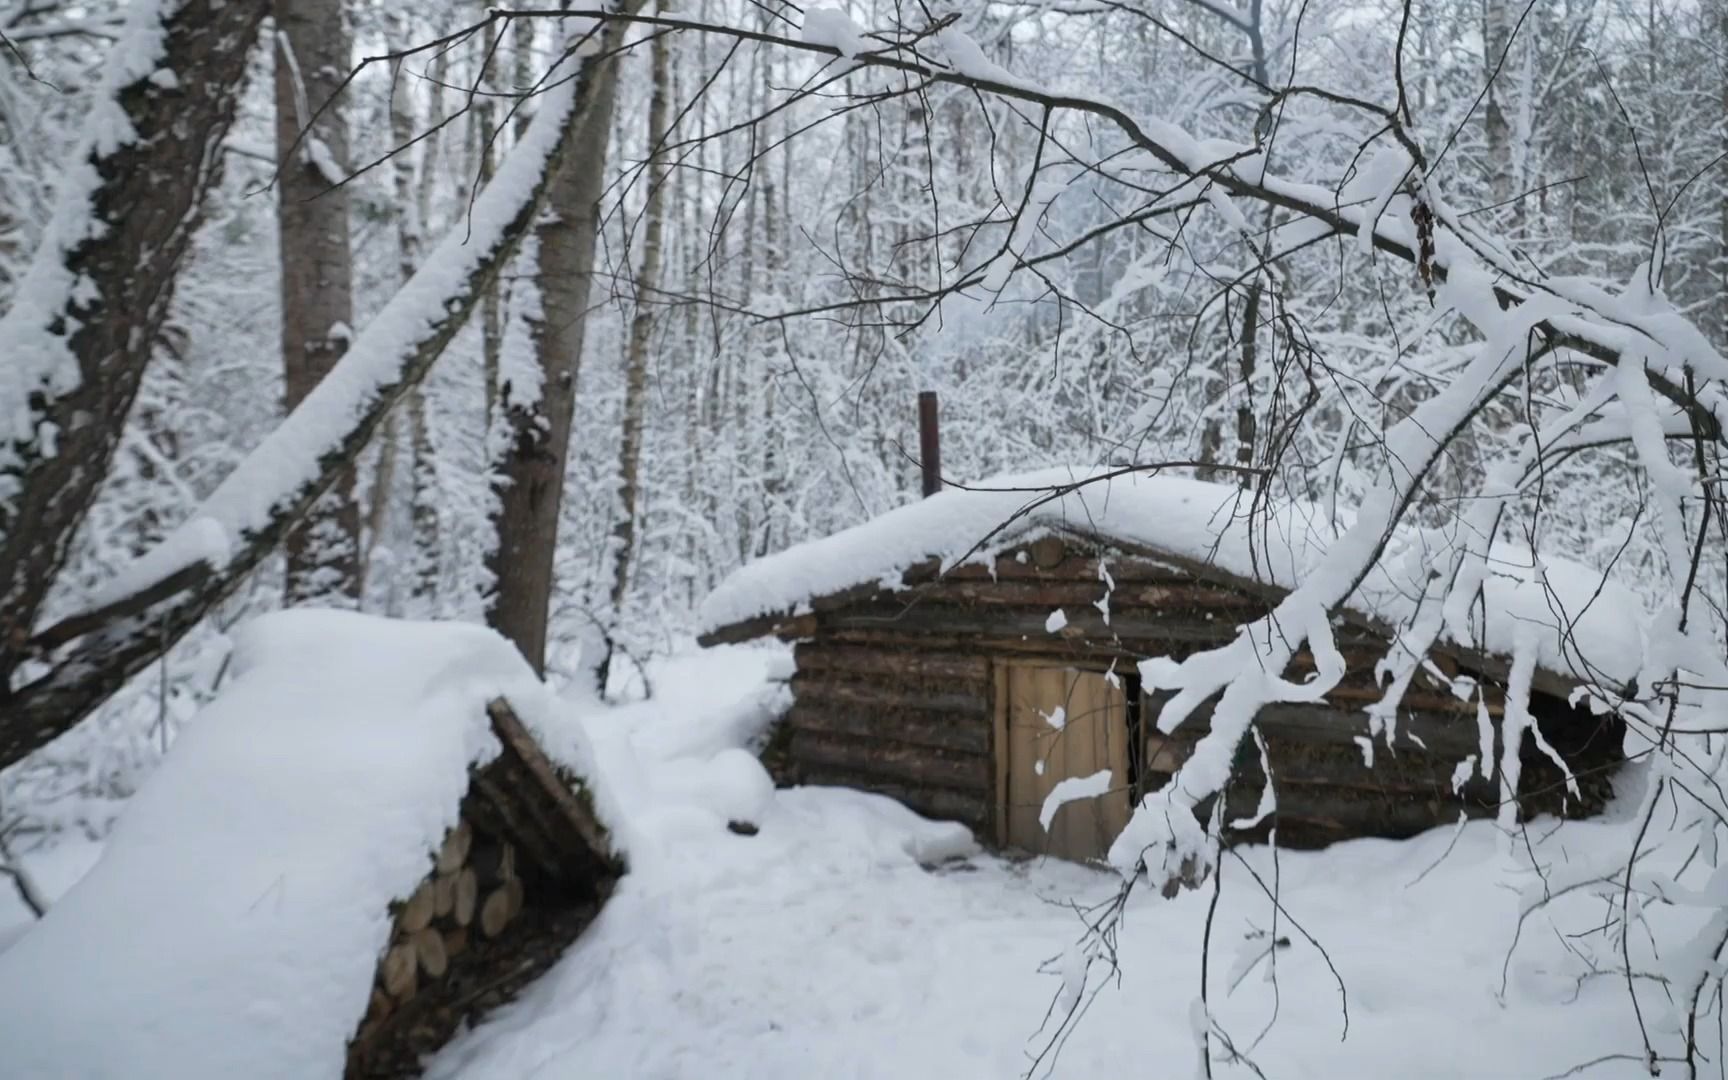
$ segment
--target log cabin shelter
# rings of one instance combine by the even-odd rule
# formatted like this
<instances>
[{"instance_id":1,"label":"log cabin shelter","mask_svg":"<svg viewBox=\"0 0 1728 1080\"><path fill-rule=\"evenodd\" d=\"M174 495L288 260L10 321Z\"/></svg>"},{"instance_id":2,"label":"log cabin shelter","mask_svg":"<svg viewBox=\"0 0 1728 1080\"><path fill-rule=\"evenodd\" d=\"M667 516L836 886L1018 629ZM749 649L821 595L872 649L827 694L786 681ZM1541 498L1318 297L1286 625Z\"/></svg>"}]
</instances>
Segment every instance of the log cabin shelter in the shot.
<instances>
[{"instance_id":1,"label":"log cabin shelter","mask_svg":"<svg viewBox=\"0 0 1728 1080\"><path fill-rule=\"evenodd\" d=\"M717 586L701 610L705 646L773 636L795 644L791 705L763 756L780 782L846 786L884 794L927 816L965 822L988 845L1084 861L1103 857L1142 796L1168 783L1206 730L1211 702L1166 734L1156 722L1169 693L1141 674L1140 660L1183 657L1226 644L1315 569L1349 518L1308 503L1266 504L1237 489L1184 478L1129 473L1074 486L1085 472L1060 468L943 491L855 527L754 561ZM1415 671L1395 713L1377 706L1385 692L1377 669L1422 601L1424 583L1466 537L1435 529L1395 533L1373 571L1330 622L1349 673L1321 701L1266 705L1256 716L1257 738L1239 745L1224 808L1229 838L1311 848L1354 837L1403 837L1466 817L1498 816L1514 774L1517 814L1589 815L1605 805L1624 749L1620 717L1569 701L1576 686L1629 683L1641 652L1637 597L1601 573L1506 542L1488 546L1489 571L1469 611L1448 611L1440 638ZM1528 705L1507 722L1506 689L1517 657L1529 671ZM1315 666L1303 651L1284 677L1300 682ZM1272 811L1262 801L1268 767L1274 779Z\"/></svg>"}]
</instances>

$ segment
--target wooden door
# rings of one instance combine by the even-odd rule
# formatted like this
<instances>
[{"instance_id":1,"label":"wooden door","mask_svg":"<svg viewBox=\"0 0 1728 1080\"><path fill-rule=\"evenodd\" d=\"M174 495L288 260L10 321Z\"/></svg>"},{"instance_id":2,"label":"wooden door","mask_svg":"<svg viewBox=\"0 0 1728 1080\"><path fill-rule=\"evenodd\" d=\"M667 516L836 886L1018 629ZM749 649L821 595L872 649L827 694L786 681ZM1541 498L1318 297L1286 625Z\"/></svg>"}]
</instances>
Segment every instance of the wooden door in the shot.
<instances>
[{"instance_id":1,"label":"wooden door","mask_svg":"<svg viewBox=\"0 0 1728 1080\"><path fill-rule=\"evenodd\" d=\"M1123 689L1100 673L1053 665L1006 663L998 668L999 747L1006 753L1000 763L1002 843L1030 851L1075 860L1102 858L1129 817L1127 707ZM1105 769L1112 773L1108 793L1065 803L1056 812L1046 832L1039 819L1046 797L1064 779L1089 777Z\"/></svg>"}]
</instances>

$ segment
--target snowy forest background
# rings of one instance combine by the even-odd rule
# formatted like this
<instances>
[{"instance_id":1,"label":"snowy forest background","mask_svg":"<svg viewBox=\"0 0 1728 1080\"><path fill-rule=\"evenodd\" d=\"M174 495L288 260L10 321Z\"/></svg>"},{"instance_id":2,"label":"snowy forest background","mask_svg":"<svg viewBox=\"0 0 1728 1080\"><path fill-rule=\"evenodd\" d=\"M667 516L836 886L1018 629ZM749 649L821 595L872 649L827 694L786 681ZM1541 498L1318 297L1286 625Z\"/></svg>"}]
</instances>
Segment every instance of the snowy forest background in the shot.
<instances>
[{"instance_id":1,"label":"snowy forest background","mask_svg":"<svg viewBox=\"0 0 1728 1080\"><path fill-rule=\"evenodd\" d=\"M935 307L924 297L858 307L848 301L904 296L1001 246L1040 140L1027 106L940 84L874 102L800 97L821 59L692 32L660 38L675 128L668 152L649 162L654 50L644 45L620 56L597 263L576 394L547 664L555 678L576 675L581 644L601 628L631 662L673 648L709 586L747 559L870 517L917 494L916 392L942 394L945 474L962 479L1045 465L1212 460L1269 467L1292 493L1354 500L1365 482L1353 459L1394 412L1456 369L1471 331L1415 284L1416 269L1334 238L1287 254L1263 280L1227 220L1202 208L1112 229L1132 203L1118 176L1060 165L1045 170L1035 250L1080 243L1071 254ZM1719 346L1728 322L1728 179L1714 167L1728 142L1728 9L1701 4L1471 0L1411 5L1403 67L1416 133L1444 155L1446 198L1530 267L1620 290L1661 254L1654 283ZM215 190L113 465L48 610L66 614L188 515L283 413L272 49L261 40ZM993 60L1035 84L1105 89L1129 114L1163 117L1199 136L1241 138L1255 127L1258 98L1217 61L1371 100L1387 98L1400 5L1168 2L969 5L961 23ZM344 95L350 168L399 152L349 181L354 325L365 326L431 243L462 224L473 190L524 128L510 88L532 85L554 53L551 21L495 22L436 51L364 68ZM357 468L365 610L415 617L481 617L488 544L488 408L499 376L534 363L523 315L536 304L533 269L520 257ZM69 827L97 834L223 675L223 629L284 602L278 559L74 733L0 776L1 822L19 835ZM10 47L0 75L0 301L33 253L126 5L23 0L0 11ZM1543 549L1618 568L1659 596L1666 578L1648 526L1646 483L1620 452L1581 452L1558 464L1514 531L1534 530ZM1372 193L1381 145L1361 150L1361 122L1325 100L1283 102L1281 169ZM1449 514L1523 431L1523 412L1563 386L1508 396L1449 453L1417 514ZM485 16L483 4L344 4L357 60L438 39ZM796 35L794 10L705 0L678 16ZM1110 160L1113 134L1080 118L1056 116L1050 137L1081 160ZM630 410L640 410L639 497L622 506L621 447ZM665 200L656 280L640 281L649 191ZM1259 363L1242 368L1243 307L1268 283L1271 295L1255 299ZM852 9L862 27L910 25L916 16L897 7ZM1723 564L1705 559L1703 596L1719 619ZM645 372L632 395L630 335L645 320ZM624 589L614 590L624 519L632 519Z\"/></svg>"},{"instance_id":2,"label":"snowy forest background","mask_svg":"<svg viewBox=\"0 0 1728 1080\"><path fill-rule=\"evenodd\" d=\"M642 695L646 661L688 647L702 597L748 560L874 516L918 496L917 394L941 395L944 475L959 482L1050 465L1168 467L1329 508L1365 505L1407 524L1500 536L1607 571L1642 591L1654 611L1642 686L1592 686L1596 703L1624 710L1654 764L1635 837L1578 878L1626 883L1609 923L1643 918L1629 898L1648 827L1683 852L1668 884L1705 873L1727 824L1720 697L1728 576L1719 456L1728 424L1728 3L1111 0L825 9L731 0L510 15L472 3L294 0L303 29L328 55L290 49L269 21L248 55L235 123L111 462L42 603L0 643L13 697L61 723L84 710L34 686L93 694L63 658L116 641L149 661L67 733L0 771L0 843L24 851L72 834L98 839L227 673L229 628L294 600L413 618L488 619L504 569L532 562L498 550L536 468L534 394L550 397L546 341L580 348L550 581L546 617L503 628L557 684L585 682L605 660L614 696ZM256 453L305 390L307 356L377 355L379 370L405 356L375 345L438 307L402 305L402 285L424 269L443 273L503 226L478 192L496 174L506 200L535 161L533 115L573 96L584 102L568 159L586 163L546 204L598 206L591 268L580 220L547 209L460 326L401 399L304 530L242 577L232 594L153 635L160 588L191 560L227 565L183 531L231 475L260 484L258 511L277 515L302 478ZM1 339L28 318L56 205L83 175L67 167L104 113L124 22L152 4L0 2L0 275ZM1708 923L1669 976L1691 1021L1721 994L1726 877L1698 886ZM1345 545L1290 609L1311 641L1378 553ZM1273 699L1244 672L1289 661L1278 643L1246 643L1229 672L1192 676L1225 693L1213 730ZM347 308L283 314L311 250L344 264L353 282ZM35 388L0 384L0 431L21 457L54 442L18 419ZM1467 609L1485 572L1467 538L1434 597ZM279 111L288 54L296 65L288 96L343 87L311 129ZM202 74L185 66L151 85L166 94ZM1397 627L1420 655L1439 626ZM1182 855L1200 843L1183 833L1146 838ZM240 510L224 543L257 542ZM6 515L3 551L28 548ZM0 453L0 501L17 462ZM128 589L150 601L112 617Z\"/></svg>"}]
</instances>

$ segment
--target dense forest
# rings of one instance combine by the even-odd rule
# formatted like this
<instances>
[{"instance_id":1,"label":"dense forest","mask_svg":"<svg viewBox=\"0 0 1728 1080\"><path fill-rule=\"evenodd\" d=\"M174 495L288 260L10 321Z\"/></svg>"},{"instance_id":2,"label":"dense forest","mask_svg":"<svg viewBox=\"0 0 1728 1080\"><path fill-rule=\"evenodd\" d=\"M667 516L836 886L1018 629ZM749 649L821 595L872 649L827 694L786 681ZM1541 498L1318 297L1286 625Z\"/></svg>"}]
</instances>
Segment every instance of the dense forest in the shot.
<instances>
[{"instance_id":1,"label":"dense forest","mask_svg":"<svg viewBox=\"0 0 1728 1080\"><path fill-rule=\"evenodd\" d=\"M1172 725L1212 698L1211 730L1184 775L1135 814L1127 875L1192 882L1223 857L1187 812L1224 788L1260 708L1307 692L1282 676L1298 653L1331 670L1330 616L1360 587L1394 533L1415 537L1412 612L1377 671L1396 699L1440 636L1469 634L1497 539L1592 568L1642 597L1644 656L1631 683L1578 671L1577 702L1625 717L1629 758L1650 767L1628 833L1577 879L1625 887L1608 909L1622 945L1653 898L1691 889L1717 917L1647 991L1623 962L1621 1000L1662 997L1680 1032L1644 1032L1642 1055L1704 1069L1702 1025L1717 1023L1727 936L1714 850L1728 818L1721 787L1728 634L1728 395L1728 5L1715 0L1036 0L939 6L716 0L516 9L450 0L0 0L0 673L0 862L73 836L99 841L230 674L232 631L260 614L298 605L491 625L550 683L622 702L656 695L655 661L690 649L703 599L741 565L871 519L920 496L919 393L939 397L942 478L951 486L1056 467L1185 475L1240 489L1245 519L1299 500L1337 541L1269 620L1167 673ZM1632 866L1664 843L1700 856L1650 884ZM1089 963L1113 948L1119 912L1088 921Z\"/></svg>"}]
</instances>

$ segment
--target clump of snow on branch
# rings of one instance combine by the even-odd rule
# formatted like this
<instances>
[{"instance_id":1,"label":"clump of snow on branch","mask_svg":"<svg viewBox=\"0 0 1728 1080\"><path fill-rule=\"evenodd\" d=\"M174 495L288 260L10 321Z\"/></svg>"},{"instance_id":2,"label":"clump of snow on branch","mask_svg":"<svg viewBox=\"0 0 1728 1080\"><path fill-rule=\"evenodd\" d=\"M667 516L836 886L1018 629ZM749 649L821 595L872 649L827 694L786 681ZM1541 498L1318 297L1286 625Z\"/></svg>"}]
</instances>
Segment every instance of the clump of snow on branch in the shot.
<instances>
[{"instance_id":1,"label":"clump of snow on branch","mask_svg":"<svg viewBox=\"0 0 1728 1080\"><path fill-rule=\"evenodd\" d=\"M805 11L800 39L809 44L835 48L844 58L851 59L870 48L862 29L845 11L836 8L813 8Z\"/></svg>"}]
</instances>

